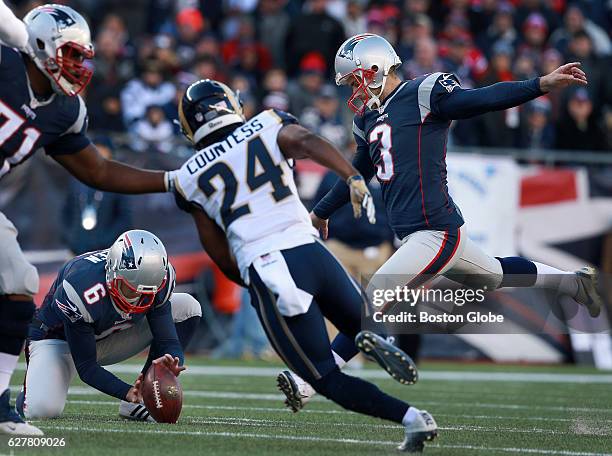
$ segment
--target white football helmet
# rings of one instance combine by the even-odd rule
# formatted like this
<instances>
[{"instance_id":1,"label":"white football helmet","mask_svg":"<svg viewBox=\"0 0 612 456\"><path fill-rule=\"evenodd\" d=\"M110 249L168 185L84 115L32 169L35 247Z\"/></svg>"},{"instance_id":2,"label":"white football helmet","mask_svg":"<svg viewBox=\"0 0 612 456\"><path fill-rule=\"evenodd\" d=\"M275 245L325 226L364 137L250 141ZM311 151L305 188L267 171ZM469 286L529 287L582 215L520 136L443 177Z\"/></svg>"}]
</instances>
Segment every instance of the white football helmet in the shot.
<instances>
[{"instance_id":1,"label":"white football helmet","mask_svg":"<svg viewBox=\"0 0 612 456\"><path fill-rule=\"evenodd\" d=\"M336 85L344 85L348 83L351 77L355 77L360 84L348 100L348 105L351 110L360 115L364 113L366 107L373 109L380 107L381 103L380 96L385 86L390 71L400 66L402 62L392 46L387 40L378 35L366 33L354 36L346 40L338 49L335 59ZM375 94L372 89L376 90Z\"/></svg>"},{"instance_id":2,"label":"white football helmet","mask_svg":"<svg viewBox=\"0 0 612 456\"><path fill-rule=\"evenodd\" d=\"M168 261L166 250L162 242L153 234L144 230L131 230L121 234L108 251L106 265L106 276L107 288L117 308L126 313L142 313L147 311L151 306L158 291L163 288L167 279Z\"/></svg>"},{"instance_id":3,"label":"white football helmet","mask_svg":"<svg viewBox=\"0 0 612 456\"><path fill-rule=\"evenodd\" d=\"M84 18L78 13L68 6L56 4L47 4L33 9L23 19L29 35L29 44L33 53L33 59L38 68L48 77L56 93L74 96L81 92L90 82L93 72L84 62L88 59L93 58L94 52L89 27Z\"/></svg>"}]
</instances>

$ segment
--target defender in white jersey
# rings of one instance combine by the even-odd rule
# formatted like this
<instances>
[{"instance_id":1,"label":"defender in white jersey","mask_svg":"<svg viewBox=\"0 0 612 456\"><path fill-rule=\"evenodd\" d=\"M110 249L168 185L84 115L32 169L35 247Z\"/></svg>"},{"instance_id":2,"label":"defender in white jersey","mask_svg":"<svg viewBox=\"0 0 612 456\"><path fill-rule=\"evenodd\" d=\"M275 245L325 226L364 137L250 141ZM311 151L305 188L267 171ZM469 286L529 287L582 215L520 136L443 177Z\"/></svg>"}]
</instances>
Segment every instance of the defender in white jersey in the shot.
<instances>
[{"instance_id":1,"label":"defender in white jersey","mask_svg":"<svg viewBox=\"0 0 612 456\"><path fill-rule=\"evenodd\" d=\"M178 170L171 173L179 206L193 215L204 248L231 279L249 286L251 299L271 343L287 366L311 384L317 392L350 410L404 424L409 423L401 450L421 451L425 441L433 439L438 431L435 422L430 415L384 393L371 383L341 373L338 366L355 355L355 342L395 378L404 383L416 382L416 367L407 355L374 333L360 330L363 298L359 288L325 247L321 244L297 193L290 164L293 159L309 158L333 170L348 184L355 215L359 217L364 208L369 221L374 222L374 209L370 194L361 177L332 145L299 125L293 116L276 110L265 111L246 122L236 95L227 86L215 81L197 81L187 89L179 107L180 122L185 135L198 151ZM341 331L342 335L331 347L323 318L327 318Z\"/></svg>"}]
</instances>

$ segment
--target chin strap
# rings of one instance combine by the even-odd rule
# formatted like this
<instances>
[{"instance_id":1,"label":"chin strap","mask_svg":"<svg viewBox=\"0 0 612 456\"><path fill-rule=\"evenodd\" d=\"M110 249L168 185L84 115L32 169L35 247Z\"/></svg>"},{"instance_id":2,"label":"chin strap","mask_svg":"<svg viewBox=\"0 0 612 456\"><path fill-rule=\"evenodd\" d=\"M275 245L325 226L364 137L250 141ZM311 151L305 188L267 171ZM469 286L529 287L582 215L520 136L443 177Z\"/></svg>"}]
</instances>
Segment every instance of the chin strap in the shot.
<instances>
[{"instance_id":1,"label":"chin strap","mask_svg":"<svg viewBox=\"0 0 612 456\"><path fill-rule=\"evenodd\" d=\"M386 82L388 76L388 72L384 75L381 83L379 95L374 94L369 87L365 87L370 97L366 105L371 110L380 108L382 103L381 104L380 95L383 93Z\"/></svg>"}]
</instances>

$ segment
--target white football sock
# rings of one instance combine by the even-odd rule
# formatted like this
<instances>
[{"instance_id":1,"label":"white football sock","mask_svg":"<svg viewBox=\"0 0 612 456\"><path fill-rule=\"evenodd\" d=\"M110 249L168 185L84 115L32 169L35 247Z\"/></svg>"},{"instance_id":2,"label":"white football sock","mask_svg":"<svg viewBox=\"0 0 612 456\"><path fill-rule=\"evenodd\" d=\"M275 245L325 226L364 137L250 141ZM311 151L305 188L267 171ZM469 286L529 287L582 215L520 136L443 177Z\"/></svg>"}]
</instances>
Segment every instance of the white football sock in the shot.
<instances>
[{"instance_id":1,"label":"white football sock","mask_svg":"<svg viewBox=\"0 0 612 456\"><path fill-rule=\"evenodd\" d=\"M417 408L411 406L407 411L402 420L402 424L405 426L409 425L412 422L417 418L419 411Z\"/></svg>"},{"instance_id":2,"label":"white football sock","mask_svg":"<svg viewBox=\"0 0 612 456\"><path fill-rule=\"evenodd\" d=\"M578 278L575 273L558 269L548 265L536 262L532 262L536 265L537 271L537 278L534 287L539 288L543 288L557 290L561 293L574 297L577 295L579 289Z\"/></svg>"},{"instance_id":3,"label":"white football sock","mask_svg":"<svg viewBox=\"0 0 612 456\"><path fill-rule=\"evenodd\" d=\"M19 357L17 356L4 353L0 353L0 395L9 387L11 377L16 367Z\"/></svg>"}]
</instances>

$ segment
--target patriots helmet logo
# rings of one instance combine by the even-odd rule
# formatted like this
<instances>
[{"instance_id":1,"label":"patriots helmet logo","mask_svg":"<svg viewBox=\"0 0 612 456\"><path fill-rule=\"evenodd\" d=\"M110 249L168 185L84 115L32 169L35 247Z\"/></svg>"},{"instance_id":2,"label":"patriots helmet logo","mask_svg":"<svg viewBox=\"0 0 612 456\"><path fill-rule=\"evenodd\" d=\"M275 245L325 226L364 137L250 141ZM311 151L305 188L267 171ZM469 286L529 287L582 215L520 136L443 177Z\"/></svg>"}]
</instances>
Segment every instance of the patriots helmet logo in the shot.
<instances>
[{"instance_id":1,"label":"patriots helmet logo","mask_svg":"<svg viewBox=\"0 0 612 456\"><path fill-rule=\"evenodd\" d=\"M51 6L49 6L40 9L40 10L48 13L56 20L57 26L60 31L69 27L76 24L75 18L73 18L63 10L55 8Z\"/></svg>"},{"instance_id":2,"label":"patriots helmet logo","mask_svg":"<svg viewBox=\"0 0 612 456\"><path fill-rule=\"evenodd\" d=\"M338 57L342 57L353 61L353 53L354 49L358 42L363 40L369 37L374 36L373 34L363 34L355 36L346 43L338 53Z\"/></svg>"},{"instance_id":3,"label":"patriots helmet logo","mask_svg":"<svg viewBox=\"0 0 612 456\"><path fill-rule=\"evenodd\" d=\"M124 237L123 249L121 259L119 265L119 269L135 270L138 269L136 263L135 256L131 241L126 234Z\"/></svg>"}]
</instances>

